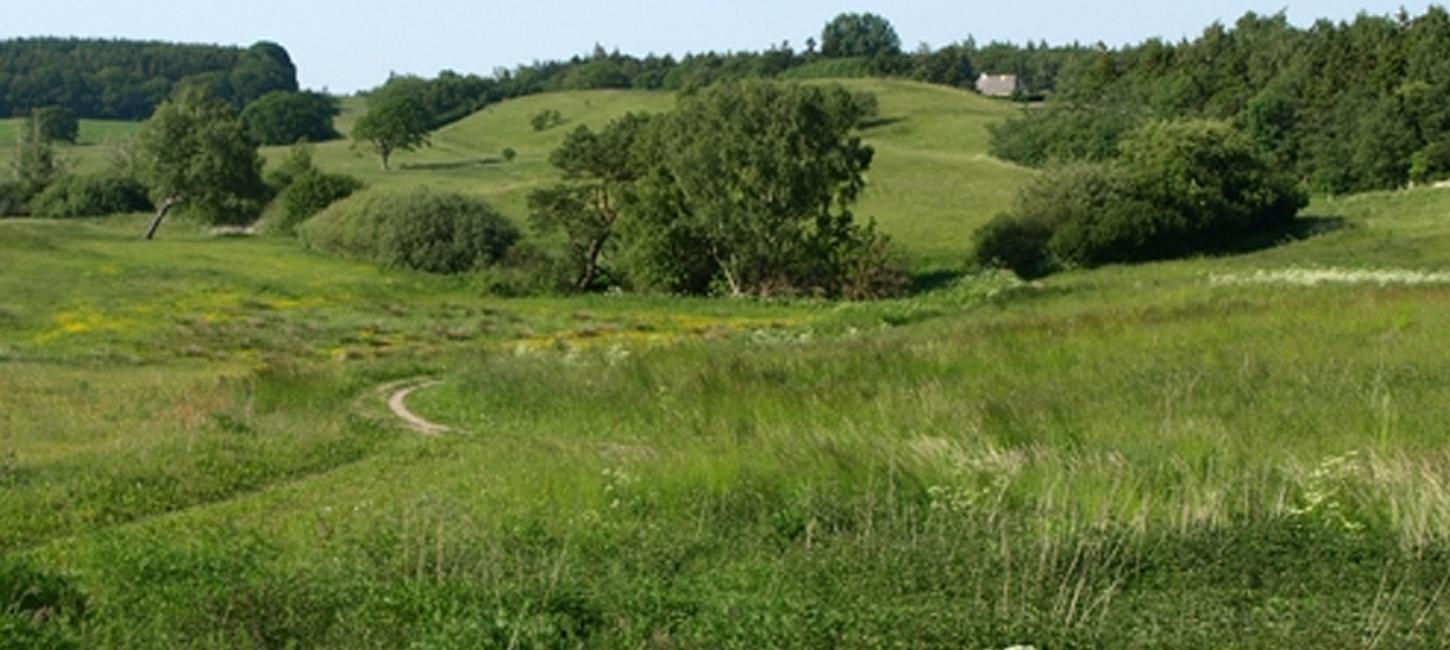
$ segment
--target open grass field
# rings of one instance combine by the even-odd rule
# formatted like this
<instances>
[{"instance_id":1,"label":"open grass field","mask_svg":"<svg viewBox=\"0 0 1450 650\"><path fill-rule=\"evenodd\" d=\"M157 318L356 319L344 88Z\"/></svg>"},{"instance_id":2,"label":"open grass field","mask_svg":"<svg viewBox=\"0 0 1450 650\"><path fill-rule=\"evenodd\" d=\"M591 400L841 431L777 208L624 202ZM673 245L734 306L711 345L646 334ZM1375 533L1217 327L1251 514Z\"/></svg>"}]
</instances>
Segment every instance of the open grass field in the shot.
<instances>
[{"instance_id":1,"label":"open grass field","mask_svg":"<svg viewBox=\"0 0 1450 650\"><path fill-rule=\"evenodd\" d=\"M79 129L76 146L83 147L101 145L117 142L132 137L140 127L140 123L116 120L81 119L79 123ZM13 147L17 139L19 130L26 127L26 119L22 118L0 119L0 142L5 147Z\"/></svg>"},{"instance_id":2,"label":"open grass field","mask_svg":"<svg viewBox=\"0 0 1450 650\"><path fill-rule=\"evenodd\" d=\"M0 220L0 590L29 574L47 585L26 617L0 616L0 638L16 646L334 648L615 647L1445 647L1450 637L1450 358L1444 351L1450 303L1450 190L1425 189L1315 201L1299 234L1238 255L1067 273L1029 284L996 274L969 275L927 294L872 304L618 296L510 299L485 296L474 280L390 271L304 252L286 239L216 237L174 220L156 243L137 240L144 215L66 222ZM1026 173L986 158L982 124L1009 109L949 91L896 82L850 81L879 92L885 122L868 133L879 154L860 214L873 215L924 265L961 259L971 227L1005 204ZM525 190L549 177L544 158L568 127L670 105L667 95L583 92L504 103L443 130L430 150L398 157L403 169L388 175L338 142L318 147L319 165L379 184L420 182L487 195L517 218ZM452 430L422 437L387 411L379 387L422 376L442 381L409 396L410 410ZM566 126L534 134L526 120L544 107L562 111ZM486 160L507 145L521 154L511 165Z\"/></svg>"}]
</instances>

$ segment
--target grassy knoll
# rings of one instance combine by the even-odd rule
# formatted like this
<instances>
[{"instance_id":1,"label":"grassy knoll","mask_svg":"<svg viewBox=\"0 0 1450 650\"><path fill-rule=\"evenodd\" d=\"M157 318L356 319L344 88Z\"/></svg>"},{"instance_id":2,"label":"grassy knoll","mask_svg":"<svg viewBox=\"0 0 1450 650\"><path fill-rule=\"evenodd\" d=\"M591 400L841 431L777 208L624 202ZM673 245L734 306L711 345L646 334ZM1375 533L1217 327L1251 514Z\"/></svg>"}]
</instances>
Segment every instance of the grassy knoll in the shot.
<instances>
[{"instance_id":1,"label":"grassy knoll","mask_svg":"<svg viewBox=\"0 0 1450 650\"><path fill-rule=\"evenodd\" d=\"M135 242L139 216L63 223L0 221L0 521L0 576L49 575L59 620L38 626L9 616L0 633L107 647L641 647L883 646L1194 647L1444 645L1450 632L1450 505L1443 323L1450 319L1450 284L1364 281L1354 270L1397 268L1405 278L1450 267L1449 191L1421 190L1316 202L1317 234L1245 255L1066 273L1029 286L995 276L971 277L938 292L880 304L768 303L609 296L510 300L483 297L471 281L386 271L300 252L287 241L215 238L175 223L165 242ZM412 397L413 410L456 431L424 440L387 417L373 386L422 374L445 381ZM1255 272L1338 269L1342 283L1305 286Z\"/></svg>"},{"instance_id":2,"label":"grassy knoll","mask_svg":"<svg viewBox=\"0 0 1450 650\"><path fill-rule=\"evenodd\" d=\"M1010 205L1013 196L1030 172L988 156L986 126L1014 114L1013 106L957 90L898 80L849 79L830 82L877 95L881 117L863 136L876 150L867 190L855 212L863 218L874 218L921 267L953 267L963 259L973 229ZM374 186L428 186L480 195L519 223L527 221L526 197L529 191L557 178L547 158L569 131L583 125L597 128L628 112L661 112L674 106L673 94L629 91L591 91L536 95L494 105L434 133L431 147L395 155L395 170L384 173L375 156L344 139L316 145L315 162L325 171L351 174ZM128 134L136 125L83 122L81 146L68 148L63 153L79 171L100 171L106 166L111 148L99 144ZM344 133L366 108L362 99L346 99L336 125ZM565 123L544 131L533 131L529 118L549 108L562 113ZM280 160L287 148L274 146L263 151L270 160ZM4 123L0 123L0 160L13 138L4 138ZM518 157L506 163L501 151L512 147Z\"/></svg>"},{"instance_id":3,"label":"grassy knoll","mask_svg":"<svg viewBox=\"0 0 1450 650\"><path fill-rule=\"evenodd\" d=\"M863 136L878 151L858 214L875 219L918 261L937 265L959 261L974 228L1008 206L1029 171L992 159L987 153L987 125L1011 116L1016 108L965 92L906 81L850 79L835 81L851 89L871 92L879 98L880 118ZM550 181L557 174L548 164L548 156L570 130L585 125L596 128L627 112L661 112L674 106L672 94L625 91L592 91L538 95L497 104L436 132L431 148L396 155L398 171L383 173L376 158L341 141L318 146L317 163L325 169L353 174L373 185L423 184L482 195L519 222L526 216L525 198L529 190ZM529 118L549 108L561 112L566 123L544 131L533 131ZM364 107L359 101L347 103L337 123L344 129ZM519 156L511 163L504 163L502 149L513 148ZM283 149L272 149L268 156L279 157Z\"/></svg>"}]
</instances>

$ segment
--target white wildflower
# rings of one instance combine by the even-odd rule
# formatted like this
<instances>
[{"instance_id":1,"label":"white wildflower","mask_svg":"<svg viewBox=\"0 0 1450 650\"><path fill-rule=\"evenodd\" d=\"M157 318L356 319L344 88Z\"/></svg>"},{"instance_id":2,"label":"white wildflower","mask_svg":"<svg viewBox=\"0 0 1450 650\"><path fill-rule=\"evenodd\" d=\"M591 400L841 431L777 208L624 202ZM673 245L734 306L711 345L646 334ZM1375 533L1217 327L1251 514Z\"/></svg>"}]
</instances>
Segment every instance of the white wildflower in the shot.
<instances>
[{"instance_id":1,"label":"white wildflower","mask_svg":"<svg viewBox=\"0 0 1450 650\"><path fill-rule=\"evenodd\" d=\"M1355 269L1328 267L1292 267L1284 269L1270 270L1261 269L1250 273L1212 274L1207 277L1212 286L1272 285L1313 287L1327 285L1336 285L1417 286L1450 284L1450 272L1403 269Z\"/></svg>"}]
</instances>

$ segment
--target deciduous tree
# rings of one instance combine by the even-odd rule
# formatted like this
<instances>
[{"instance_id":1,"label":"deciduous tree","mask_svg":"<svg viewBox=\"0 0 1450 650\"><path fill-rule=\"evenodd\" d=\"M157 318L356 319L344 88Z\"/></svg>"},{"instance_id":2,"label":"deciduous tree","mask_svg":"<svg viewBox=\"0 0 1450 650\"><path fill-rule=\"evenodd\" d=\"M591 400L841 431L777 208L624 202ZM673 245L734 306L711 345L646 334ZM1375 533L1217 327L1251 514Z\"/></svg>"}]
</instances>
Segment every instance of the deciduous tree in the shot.
<instances>
[{"instance_id":1,"label":"deciduous tree","mask_svg":"<svg viewBox=\"0 0 1450 650\"><path fill-rule=\"evenodd\" d=\"M332 121L339 111L335 100L327 96L309 92L274 91L249 104L240 114L247 136L261 145L290 145L301 141L318 142L338 137L338 133L333 127Z\"/></svg>"},{"instance_id":2,"label":"deciduous tree","mask_svg":"<svg viewBox=\"0 0 1450 650\"><path fill-rule=\"evenodd\" d=\"M33 134L47 142L62 142L72 144L76 143L79 131L79 121L75 112L65 106L51 106L34 109L31 113L29 120Z\"/></svg>"},{"instance_id":3,"label":"deciduous tree","mask_svg":"<svg viewBox=\"0 0 1450 650\"><path fill-rule=\"evenodd\" d=\"M878 240L870 230L855 224L849 208L864 186L864 175L874 154L854 133L867 109L857 97L842 89L754 82L719 85L685 98L667 123L663 146L658 151L668 181L654 197L656 218L669 220L661 226L678 230L704 249L725 289L732 295L813 292L837 293L843 263L859 243Z\"/></svg>"},{"instance_id":4,"label":"deciduous tree","mask_svg":"<svg viewBox=\"0 0 1450 650\"><path fill-rule=\"evenodd\" d=\"M379 88L369 100L368 112L357 121L351 135L354 141L371 147L379 156L383 170L390 170L390 158L396 151L410 151L429 144L429 133L432 127L432 118L419 96L420 89L413 84L400 81Z\"/></svg>"},{"instance_id":5,"label":"deciduous tree","mask_svg":"<svg viewBox=\"0 0 1450 650\"><path fill-rule=\"evenodd\" d=\"M201 92L189 91L161 105L143 127L138 137L141 173L158 209L144 236L151 239L170 210L184 203L188 211L207 223L237 225L249 223L258 215L267 191L261 177L262 162L255 146L245 137L236 112L229 104L206 98Z\"/></svg>"},{"instance_id":6,"label":"deciduous tree","mask_svg":"<svg viewBox=\"0 0 1450 650\"><path fill-rule=\"evenodd\" d=\"M578 269L574 289L581 291L591 289L599 278L601 258L614 237L631 183L638 179L645 165L638 157L638 142L650 124L650 117L629 114L613 122L597 134L584 125L568 135L563 144L551 154L550 162L564 174L564 183L534 191L528 198L533 223L539 232L562 232L566 239L570 257Z\"/></svg>"},{"instance_id":7,"label":"deciduous tree","mask_svg":"<svg viewBox=\"0 0 1450 650\"><path fill-rule=\"evenodd\" d=\"M890 23L883 17L870 13L842 13L825 26L822 33L821 44L821 53L827 57L873 57L899 54L901 50L900 38Z\"/></svg>"}]
</instances>

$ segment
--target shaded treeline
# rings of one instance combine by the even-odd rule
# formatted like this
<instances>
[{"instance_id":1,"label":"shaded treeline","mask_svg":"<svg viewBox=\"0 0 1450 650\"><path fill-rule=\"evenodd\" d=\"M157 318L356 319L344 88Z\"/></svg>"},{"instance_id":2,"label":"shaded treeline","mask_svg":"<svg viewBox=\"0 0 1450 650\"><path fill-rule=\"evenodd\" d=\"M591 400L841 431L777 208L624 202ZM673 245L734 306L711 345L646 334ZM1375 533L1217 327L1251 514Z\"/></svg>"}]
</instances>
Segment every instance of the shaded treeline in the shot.
<instances>
[{"instance_id":1,"label":"shaded treeline","mask_svg":"<svg viewBox=\"0 0 1450 650\"><path fill-rule=\"evenodd\" d=\"M1247 14L1231 26L1212 24L1195 40L1172 43L1155 40L1117 50L1101 50L1068 59L1045 106L995 129L992 151L1000 157L1033 166L1068 160L1116 158L1122 138L1147 121L1185 117L1229 120L1253 140L1262 151L1315 190L1338 193L1394 187L1444 178L1450 168L1450 76L1450 12L1433 6L1422 15L1360 16L1350 22L1319 21L1305 29L1291 25L1282 13L1270 16Z\"/></svg>"}]
</instances>

